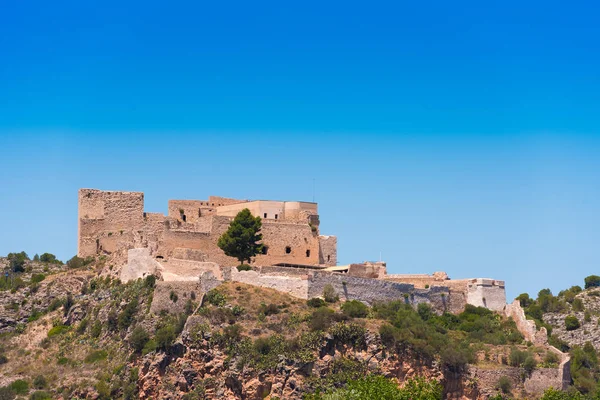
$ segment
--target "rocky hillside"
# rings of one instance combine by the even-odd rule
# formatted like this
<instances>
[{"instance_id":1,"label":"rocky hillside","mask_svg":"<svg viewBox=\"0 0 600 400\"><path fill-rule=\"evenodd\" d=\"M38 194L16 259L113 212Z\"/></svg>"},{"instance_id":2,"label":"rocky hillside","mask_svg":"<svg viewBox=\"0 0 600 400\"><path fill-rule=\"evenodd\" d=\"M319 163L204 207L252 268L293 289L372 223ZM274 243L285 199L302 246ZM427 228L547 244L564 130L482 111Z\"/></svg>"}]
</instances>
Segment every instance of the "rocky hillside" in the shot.
<instances>
[{"instance_id":1,"label":"rocky hillside","mask_svg":"<svg viewBox=\"0 0 600 400\"><path fill-rule=\"evenodd\" d=\"M482 308L469 307L460 315L436 315L426 304L414 308L404 300L370 307L355 301L341 303L332 294L324 293L324 299L300 300L276 291L237 283L226 283L204 294L190 283L172 286L158 285L154 277L122 284L118 280L98 274L107 266L100 260L86 266L81 262L64 265L27 262L23 272L16 276L23 282L4 286L0 350L0 399L15 397L77 399L131 399L135 398L176 399L224 398L233 399L280 399L325 398L324 393L342 390L346 384L385 386L375 381L362 381L363 377L376 375L416 390L425 390L423 385L412 378L422 377L432 384L427 399L438 398L436 384L446 398L485 399L502 393L521 399L528 383L538 371L540 376L556 371L560 360L547 349L525 343L513 322ZM32 278L42 272L45 278Z\"/></svg>"}]
</instances>

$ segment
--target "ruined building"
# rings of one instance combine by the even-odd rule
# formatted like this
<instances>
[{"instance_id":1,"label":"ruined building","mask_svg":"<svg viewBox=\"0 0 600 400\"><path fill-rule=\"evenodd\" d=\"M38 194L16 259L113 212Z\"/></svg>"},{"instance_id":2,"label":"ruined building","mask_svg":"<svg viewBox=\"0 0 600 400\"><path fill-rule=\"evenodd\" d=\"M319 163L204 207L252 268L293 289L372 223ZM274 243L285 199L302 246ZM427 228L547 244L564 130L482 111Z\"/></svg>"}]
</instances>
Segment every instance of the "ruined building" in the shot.
<instances>
[{"instance_id":1,"label":"ruined building","mask_svg":"<svg viewBox=\"0 0 600 400\"><path fill-rule=\"evenodd\" d=\"M80 189L79 196L78 256L83 257L108 254L126 261L128 249L147 248L152 257L159 260L173 258L215 263L225 266L238 264L236 259L226 256L216 243L218 239L227 229L234 216L244 208L248 208L254 216L261 216L264 250L254 259L257 265L289 264L335 266L337 261L337 242L335 236L323 236L319 234L319 217L316 203L292 201L239 200L212 196L207 200L169 200L167 214L144 212L144 194L140 192L103 191L92 189Z\"/></svg>"},{"instance_id":2,"label":"ruined building","mask_svg":"<svg viewBox=\"0 0 600 400\"><path fill-rule=\"evenodd\" d=\"M232 280L280 290L301 298L318 297L326 285L332 285L342 298L360 300L368 303L404 298L413 303L428 302L440 310L461 312L466 304L480 305L496 311L502 311L506 304L504 282L491 279L450 280L444 272L431 275L389 275L383 262L366 262L341 266L337 265L337 237L319 235L319 217L316 203L257 200L251 201L210 196L208 200L171 200L168 204L168 215L144 212L144 193L80 189L79 194L79 220L78 253L80 257L103 255L109 257L111 264L115 264L122 280L136 279L151 273L159 276L162 281L177 282L198 282L209 278L217 281ZM218 239L227 229L233 218L244 208L261 217L264 251L255 257L253 271L239 271L234 267L239 261L226 255L217 245Z\"/></svg>"}]
</instances>

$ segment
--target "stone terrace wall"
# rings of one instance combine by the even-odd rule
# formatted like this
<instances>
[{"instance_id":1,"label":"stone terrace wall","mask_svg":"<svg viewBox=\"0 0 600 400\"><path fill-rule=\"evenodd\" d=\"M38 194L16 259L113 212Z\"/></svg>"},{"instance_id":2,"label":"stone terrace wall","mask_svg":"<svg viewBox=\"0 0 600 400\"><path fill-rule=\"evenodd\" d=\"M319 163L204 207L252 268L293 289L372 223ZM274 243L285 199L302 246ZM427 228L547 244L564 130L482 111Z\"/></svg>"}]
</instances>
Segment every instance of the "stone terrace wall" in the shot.
<instances>
[{"instance_id":1,"label":"stone terrace wall","mask_svg":"<svg viewBox=\"0 0 600 400\"><path fill-rule=\"evenodd\" d=\"M562 365L557 368L538 368L533 371L532 374L523 381L522 377L525 373L522 368L512 367L504 367L500 369L492 369L480 368L476 366L469 366L469 375L478 382L478 387L492 388L496 387L500 378L504 376L508 378L512 385L513 391L520 391L524 390L528 395L538 395L551 387L558 390L565 390L569 386L570 380L570 376L565 381L564 368ZM497 392L490 390L482 393L488 395L495 395Z\"/></svg>"},{"instance_id":2,"label":"stone terrace wall","mask_svg":"<svg viewBox=\"0 0 600 400\"><path fill-rule=\"evenodd\" d=\"M413 304L417 304L422 302L429 303L438 311L443 311L445 306L445 300L449 295L448 289L443 287L436 287L428 289L415 290L414 286L410 284L392 282L381 280L355 277L342 274L334 274L323 272L311 272L309 276L308 296L309 298L322 296L325 285L331 285L338 294L342 300L357 300L372 304L379 301L388 301L405 299L405 295L409 295L406 301Z\"/></svg>"},{"instance_id":3,"label":"stone terrace wall","mask_svg":"<svg viewBox=\"0 0 600 400\"><path fill-rule=\"evenodd\" d=\"M287 293L295 297L306 299L308 298L308 281L306 278L289 276L265 275L255 271L239 271L234 267L229 269L230 273L224 273L226 280L230 275L230 281L239 282L262 287L270 288Z\"/></svg>"}]
</instances>

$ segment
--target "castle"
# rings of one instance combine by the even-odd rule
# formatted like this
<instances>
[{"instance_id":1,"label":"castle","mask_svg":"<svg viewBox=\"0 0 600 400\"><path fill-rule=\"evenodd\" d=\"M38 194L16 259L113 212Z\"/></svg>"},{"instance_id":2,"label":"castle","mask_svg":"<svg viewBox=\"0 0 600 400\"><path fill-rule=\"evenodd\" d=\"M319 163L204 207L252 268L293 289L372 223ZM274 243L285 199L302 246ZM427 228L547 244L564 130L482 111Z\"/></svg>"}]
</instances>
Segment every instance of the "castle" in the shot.
<instances>
[{"instance_id":1,"label":"castle","mask_svg":"<svg viewBox=\"0 0 600 400\"><path fill-rule=\"evenodd\" d=\"M108 254L126 257L126 250L134 248L147 248L156 259L169 259L185 250L188 259L213 262L222 265L236 265L237 260L227 256L216 245L217 240L227 229L231 220L241 209L248 208L253 215L262 217L263 253L256 256L255 263L259 265L292 264L318 266L335 266L337 262L337 237L319 235L319 217L316 203L293 201L240 200L211 196L206 200L170 200L168 204L168 215L144 212L144 194L140 192L103 191L91 189L80 189L79 195L78 256L83 257Z\"/></svg>"},{"instance_id":2,"label":"castle","mask_svg":"<svg viewBox=\"0 0 600 400\"><path fill-rule=\"evenodd\" d=\"M80 189L79 195L78 256L83 257L105 255L120 267L120 278L125 281L151 274L157 275L165 282L187 282L202 284L204 288L226 280L237 281L284 291L301 298L309 298L321 295L325 286L331 285L342 298L370 302L403 299L411 303L427 302L440 311L461 312L467 303L501 312L506 306L504 282L492 279L473 279L451 280L445 273L425 274L388 274L384 262L365 262L341 266L337 266L337 237L320 235L317 203L295 201L241 200L212 196L205 200L169 200L167 214L144 212L144 193L138 192L102 191L94 189ZM218 238L224 233L237 213L246 208L262 218L263 252L255 257L252 271L239 271L234 267L239 261L226 255L217 245Z\"/></svg>"}]
</instances>

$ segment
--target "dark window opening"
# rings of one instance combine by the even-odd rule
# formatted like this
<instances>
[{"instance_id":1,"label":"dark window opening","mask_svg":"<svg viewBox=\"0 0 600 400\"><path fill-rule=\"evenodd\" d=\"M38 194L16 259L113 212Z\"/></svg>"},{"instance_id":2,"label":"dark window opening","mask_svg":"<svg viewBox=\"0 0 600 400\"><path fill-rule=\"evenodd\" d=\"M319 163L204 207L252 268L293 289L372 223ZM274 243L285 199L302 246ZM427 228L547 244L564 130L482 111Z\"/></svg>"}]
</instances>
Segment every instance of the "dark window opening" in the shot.
<instances>
[{"instance_id":1,"label":"dark window opening","mask_svg":"<svg viewBox=\"0 0 600 400\"><path fill-rule=\"evenodd\" d=\"M186 221L187 218L185 214L182 214L182 218L183 222L187 222Z\"/></svg>"},{"instance_id":2,"label":"dark window opening","mask_svg":"<svg viewBox=\"0 0 600 400\"><path fill-rule=\"evenodd\" d=\"M143 218L146 218L147 217L147 213L145 211L143 214Z\"/></svg>"},{"instance_id":3,"label":"dark window opening","mask_svg":"<svg viewBox=\"0 0 600 400\"><path fill-rule=\"evenodd\" d=\"M199 209L198 212L198 217L201 217L201 209Z\"/></svg>"},{"instance_id":4,"label":"dark window opening","mask_svg":"<svg viewBox=\"0 0 600 400\"><path fill-rule=\"evenodd\" d=\"M263 255L267 255L268 253L268 246L263 246L262 249L262 253Z\"/></svg>"},{"instance_id":5,"label":"dark window opening","mask_svg":"<svg viewBox=\"0 0 600 400\"><path fill-rule=\"evenodd\" d=\"M264 218L267 218L267 213L264 213Z\"/></svg>"},{"instance_id":6,"label":"dark window opening","mask_svg":"<svg viewBox=\"0 0 600 400\"><path fill-rule=\"evenodd\" d=\"M329 263L330 259L330 255L327 256L327 260Z\"/></svg>"},{"instance_id":7,"label":"dark window opening","mask_svg":"<svg viewBox=\"0 0 600 400\"><path fill-rule=\"evenodd\" d=\"M291 248L290 246L286 246L285 250L286 254L290 254L291 252Z\"/></svg>"},{"instance_id":8,"label":"dark window opening","mask_svg":"<svg viewBox=\"0 0 600 400\"><path fill-rule=\"evenodd\" d=\"M98 253L100 249L100 240L98 239L96 239L96 253Z\"/></svg>"},{"instance_id":9,"label":"dark window opening","mask_svg":"<svg viewBox=\"0 0 600 400\"><path fill-rule=\"evenodd\" d=\"M157 257L156 255L156 259L164 259L164 256L158 255Z\"/></svg>"},{"instance_id":10,"label":"dark window opening","mask_svg":"<svg viewBox=\"0 0 600 400\"><path fill-rule=\"evenodd\" d=\"M278 217L278 214L275 214L275 218L277 221Z\"/></svg>"},{"instance_id":11,"label":"dark window opening","mask_svg":"<svg viewBox=\"0 0 600 400\"><path fill-rule=\"evenodd\" d=\"M310 249L306 250L306 257L310 257L310 250L308 250Z\"/></svg>"}]
</instances>

